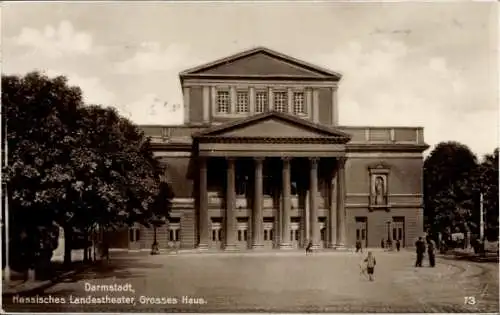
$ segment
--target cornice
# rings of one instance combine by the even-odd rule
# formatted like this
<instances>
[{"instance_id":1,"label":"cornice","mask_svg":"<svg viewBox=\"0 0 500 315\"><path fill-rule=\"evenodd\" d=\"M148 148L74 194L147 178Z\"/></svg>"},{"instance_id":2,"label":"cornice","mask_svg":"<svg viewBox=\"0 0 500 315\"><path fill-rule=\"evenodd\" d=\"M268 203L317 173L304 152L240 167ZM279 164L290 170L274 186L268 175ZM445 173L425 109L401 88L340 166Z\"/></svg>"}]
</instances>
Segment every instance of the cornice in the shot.
<instances>
[{"instance_id":1,"label":"cornice","mask_svg":"<svg viewBox=\"0 0 500 315\"><path fill-rule=\"evenodd\" d=\"M269 143L282 144L282 143L293 144L342 144L347 140L343 137L317 137L313 138L307 137L231 137L209 136L202 136L196 139L201 143Z\"/></svg>"},{"instance_id":2,"label":"cornice","mask_svg":"<svg viewBox=\"0 0 500 315\"><path fill-rule=\"evenodd\" d=\"M346 152L417 152L421 153L428 149L430 145L424 144L396 144L398 143L392 144L381 144L377 143L377 144L372 143L364 144L349 144L349 142L346 146Z\"/></svg>"}]
</instances>

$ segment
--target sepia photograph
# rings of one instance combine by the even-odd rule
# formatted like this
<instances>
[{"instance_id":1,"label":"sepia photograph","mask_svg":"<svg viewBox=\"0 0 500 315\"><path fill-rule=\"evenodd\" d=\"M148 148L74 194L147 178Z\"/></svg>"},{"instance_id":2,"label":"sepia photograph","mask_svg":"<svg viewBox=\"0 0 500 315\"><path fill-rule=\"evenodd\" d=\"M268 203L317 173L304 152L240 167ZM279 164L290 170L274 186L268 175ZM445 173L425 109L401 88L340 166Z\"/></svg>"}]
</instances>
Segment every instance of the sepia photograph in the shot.
<instances>
[{"instance_id":1,"label":"sepia photograph","mask_svg":"<svg viewBox=\"0 0 500 315\"><path fill-rule=\"evenodd\" d=\"M495 1L201 1L3 2L1 8L1 179L2 313L499 313L499 49L499 7Z\"/></svg>"}]
</instances>

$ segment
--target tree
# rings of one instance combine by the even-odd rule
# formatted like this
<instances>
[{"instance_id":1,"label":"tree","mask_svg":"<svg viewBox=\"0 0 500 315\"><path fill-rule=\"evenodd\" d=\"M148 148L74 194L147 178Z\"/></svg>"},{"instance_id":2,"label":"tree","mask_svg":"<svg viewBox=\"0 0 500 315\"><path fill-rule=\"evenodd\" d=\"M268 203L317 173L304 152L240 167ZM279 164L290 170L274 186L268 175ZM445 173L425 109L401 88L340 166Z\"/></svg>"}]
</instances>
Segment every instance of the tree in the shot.
<instances>
[{"instance_id":1,"label":"tree","mask_svg":"<svg viewBox=\"0 0 500 315\"><path fill-rule=\"evenodd\" d=\"M58 201L64 193L62 189L71 179L71 170L68 164L68 154L71 150L72 133L78 110L83 104L80 89L67 86L65 77L51 79L38 73L31 73L23 77L11 76L2 76L2 124L7 127L6 139L8 146L8 163L3 172L3 183L7 189L7 194L3 196L9 200L10 235L6 237L12 242L22 242L24 246L14 248L25 252L17 254L25 255L24 260L30 267L34 267L35 257L41 246L40 228L52 226L65 211L63 205Z\"/></svg>"},{"instance_id":2,"label":"tree","mask_svg":"<svg viewBox=\"0 0 500 315\"><path fill-rule=\"evenodd\" d=\"M70 263L75 233L83 234L84 240L97 224L101 227L112 228L137 222L147 224L155 217L168 212L169 203L162 209L154 206L160 191L160 178L161 170L151 148L150 141L134 124L119 115L114 109L97 106L85 106L79 88L69 87L64 76L51 79L39 73L31 73L23 77L7 76L2 79L2 119L8 128L7 133L9 165L4 169L4 183L8 188L9 208L16 235L29 235L23 239L27 256L40 250L40 235L52 235L38 232L41 227L51 227L55 222L65 230L65 262ZM34 257L29 256L27 260L34 264Z\"/></svg>"},{"instance_id":3,"label":"tree","mask_svg":"<svg viewBox=\"0 0 500 315\"><path fill-rule=\"evenodd\" d=\"M478 201L474 189L476 180L475 175L477 171L477 159L467 146L456 142L443 142L438 144L424 162L424 213L426 224L433 235L439 232L448 233L457 231L464 232L471 230L477 230L477 224L475 218L477 215L477 207Z\"/></svg>"},{"instance_id":4,"label":"tree","mask_svg":"<svg viewBox=\"0 0 500 315\"><path fill-rule=\"evenodd\" d=\"M483 207L487 234L491 237L498 237L498 228L499 206L498 202L499 198L498 190L499 174L499 151L498 148L494 150L493 154L489 154L485 155L482 162L479 166L477 174L477 188L483 195Z\"/></svg>"}]
</instances>

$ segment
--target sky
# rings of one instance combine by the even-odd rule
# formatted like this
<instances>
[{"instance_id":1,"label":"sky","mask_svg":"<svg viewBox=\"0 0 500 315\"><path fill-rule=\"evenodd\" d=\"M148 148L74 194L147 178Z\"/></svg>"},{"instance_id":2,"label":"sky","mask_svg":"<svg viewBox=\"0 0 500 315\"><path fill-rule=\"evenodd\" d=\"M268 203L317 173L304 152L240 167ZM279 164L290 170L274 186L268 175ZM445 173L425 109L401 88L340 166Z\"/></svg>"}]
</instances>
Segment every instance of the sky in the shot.
<instances>
[{"instance_id":1,"label":"sky","mask_svg":"<svg viewBox=\"0 0 500 315\"><path fill-rule=\"evenodd\" d=\"M16 2L2 3L2 73L23 75L36 69L50 76L66 75L71 85L80 85L86 102L113 107L137 124L173 125L183 123L182 96L178 74L184 70L258 46L263 46L343 74L339 88L339 120L341 125L384 126L423 126L425 141L432 146L442 141L458 141L467 145L479 156L492 152L498 144L498 56L498 10L495 2L328 2L99 2L79 3L51 2L28 3Z\"/></svg>"}]
</instances>

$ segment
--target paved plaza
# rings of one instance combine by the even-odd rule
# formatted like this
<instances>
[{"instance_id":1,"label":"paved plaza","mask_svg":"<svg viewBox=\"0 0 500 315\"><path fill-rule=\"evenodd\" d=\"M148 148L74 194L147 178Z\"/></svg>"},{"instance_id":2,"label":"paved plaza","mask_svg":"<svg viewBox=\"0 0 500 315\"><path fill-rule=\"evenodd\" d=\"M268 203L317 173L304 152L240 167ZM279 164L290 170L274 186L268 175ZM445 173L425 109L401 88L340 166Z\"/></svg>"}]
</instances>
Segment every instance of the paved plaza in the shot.
<instances>
[{"instance_id":1,"label":"paved plaza","mask_svg":"<svg viewBox=\"0 0 500 315\"><path fill-rule=\"evenodd\" d=\"M414 253L409 251L395 252L374 251L377 261L375 281L369 282L359 270L363 255L347 252L324 252L306 256L301 251L288 252L193 254L163 255L153 256L122 253L114 256L108 266L102 266L97 270L89 270L35 294L46 299L46 304L23 304L19 302L23 296L4 296L4 311L23 311L68 312L74 311L169 312L255 312L259 311L276 312L498 312L498 263L479 263L438 257L436 268L414 268ZM85 292L91 284L128 284L136 292ZM75 304L81 297L102 297L108 295L108 304ZM129 296L129 304L124 300L109 301L110 297L116 297ZM54 302L56 298L65 298L65 304Z\"/></svg>"}]
</instances>

